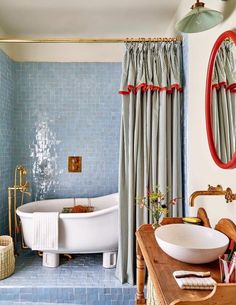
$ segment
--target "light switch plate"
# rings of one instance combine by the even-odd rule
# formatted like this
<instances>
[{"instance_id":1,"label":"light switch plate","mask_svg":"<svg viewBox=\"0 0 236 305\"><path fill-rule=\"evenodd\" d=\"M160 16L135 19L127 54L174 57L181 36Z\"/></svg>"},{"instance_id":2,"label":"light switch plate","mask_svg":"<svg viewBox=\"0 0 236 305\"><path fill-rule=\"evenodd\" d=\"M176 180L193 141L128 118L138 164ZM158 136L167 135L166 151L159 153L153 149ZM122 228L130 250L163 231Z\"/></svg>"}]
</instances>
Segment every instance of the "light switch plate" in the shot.
<instances>
[{"instance_id":1,"label":"light switch plate","mask_svg":"<svg viewBox=\"0 0 236 305\"><path fill-rule=\"evenodd\" d=\"M68 172L82 172L82 157L80 156L69 156L68 159Z\"/></svg>"}]
</instances>

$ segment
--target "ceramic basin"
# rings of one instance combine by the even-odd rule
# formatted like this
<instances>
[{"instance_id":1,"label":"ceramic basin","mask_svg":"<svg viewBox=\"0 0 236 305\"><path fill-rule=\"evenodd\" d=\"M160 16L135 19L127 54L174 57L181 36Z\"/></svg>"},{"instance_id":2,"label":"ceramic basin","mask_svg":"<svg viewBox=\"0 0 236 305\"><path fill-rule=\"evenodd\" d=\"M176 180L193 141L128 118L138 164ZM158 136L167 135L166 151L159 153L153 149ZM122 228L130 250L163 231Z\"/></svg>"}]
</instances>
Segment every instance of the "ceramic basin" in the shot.
<instances>
[{"instance_id":1,"label":"ceramic basin","mask_svg":"<svg viewBox=\"0 0 236 305\"><path fill-rule=\"evenodd\" d=\"M174 258L178 260L186 263L199 264L207 263L215 260L226 251L229 241L228 237L222 233L213 229L201 226L189 224L172 224L166 225L160 227L155 230L155 237L160 247L165 253Z\"/></svg>"}]
</instances>

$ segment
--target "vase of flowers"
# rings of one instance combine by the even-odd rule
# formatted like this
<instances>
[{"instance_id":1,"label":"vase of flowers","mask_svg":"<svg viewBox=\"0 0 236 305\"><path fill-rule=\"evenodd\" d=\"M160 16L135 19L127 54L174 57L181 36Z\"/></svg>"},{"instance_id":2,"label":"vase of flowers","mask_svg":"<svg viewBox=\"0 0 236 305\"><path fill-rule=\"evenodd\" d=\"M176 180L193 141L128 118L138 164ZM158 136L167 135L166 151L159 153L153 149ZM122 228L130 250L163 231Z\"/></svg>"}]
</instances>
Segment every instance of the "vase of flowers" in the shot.
<instances>
[{"instance_id":1,"label":"vase of flowers","mask_svg":"<svg viewBox=\"0 0 236 305\"><path fill-rule=\"evenodd\" d=\"M154 190L147 193L147 196L144 196L137 199L137 202L140 208L146 208L151 212L153 224L152 225L155 230L160 224L161 219L166 216L167 216L169 207L171 205L175 205L180 198L174 198L170 200L167 203L167 199L168 187L166 192L164 193L161 191L159 186L158 186L154 188Z\"/></svg>"}]
</instances>

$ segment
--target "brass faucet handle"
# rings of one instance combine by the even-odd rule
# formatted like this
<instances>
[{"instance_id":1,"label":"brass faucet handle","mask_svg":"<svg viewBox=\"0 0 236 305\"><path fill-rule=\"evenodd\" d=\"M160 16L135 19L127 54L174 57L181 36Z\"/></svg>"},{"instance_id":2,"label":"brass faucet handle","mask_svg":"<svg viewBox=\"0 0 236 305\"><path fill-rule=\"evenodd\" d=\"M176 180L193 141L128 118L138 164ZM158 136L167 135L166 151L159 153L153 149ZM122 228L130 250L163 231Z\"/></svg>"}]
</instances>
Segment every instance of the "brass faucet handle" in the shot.
<instances>
[{"instance_id":1,"label":"brass faucet handle","mask_svg":"<svg viewBox=\"0 0 236 305\"><path fill-rule=\"evenodd\" d=\"M28 194L32 195L31 194L28 190L28 188L24 187L23 187L19 190L23 193Z\"/></svg>"},{"instance_id":2,"label":"brass faucet handle","mask_svg":"<svg viewBox=\"0 0 236 305\"><path fill-rule=\"evenodd\" d=\"M30 187L30 183L26 182L25 183L23 186L23 187L28 188Z\"/></svg>"},{"instance_id":3,"label":"brass faucet handle","mask_svg":"<svg viewBox=\"0 0 236 305\"><path fill-rule=\"evenodd\" d=\"M30 186L31 185L27 182L23 185L19 186L19 190L20 192L25 194L31 196L31 194L28 190Z\"/></svg>"},{"instance_id":4,"label":"brass faucet handle","mask_svg":"<svg viewBox=\"0 0 236 305\"><path fill-rule=\"evenodd\" d=\"M232 202L235 198L235 193L234 195L231 189L232 188L227 187L229 188L226 188L225 196L226 202L227 203Z\"/></svg>"},{"instance_id":5,"label":"brass faucet handle","mask_svg":"<svg viewBox=\"0 0 236 305\"><path fill-rule=\"evenodd\" d=\"M221 185L217 185L216 187L209 185L208 186L208 191L214 191L212 192L217 191L223 191L223 187Z\"/></svg>"}]
</instances>

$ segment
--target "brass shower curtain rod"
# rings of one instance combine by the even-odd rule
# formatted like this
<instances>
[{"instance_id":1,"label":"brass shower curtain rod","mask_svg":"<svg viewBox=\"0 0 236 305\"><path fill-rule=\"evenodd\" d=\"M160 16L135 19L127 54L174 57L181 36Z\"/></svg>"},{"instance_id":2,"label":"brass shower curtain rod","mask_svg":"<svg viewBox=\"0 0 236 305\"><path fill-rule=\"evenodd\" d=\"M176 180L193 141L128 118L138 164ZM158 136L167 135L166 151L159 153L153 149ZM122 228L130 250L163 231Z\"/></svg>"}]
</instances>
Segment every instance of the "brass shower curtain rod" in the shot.
<instances>
[{"instance_id":1,"label":"brass shower curtain rod","mask_svg":"<svg viewBox=\"0 0 236 305\"><path fill-rule=\"evenodd\" d=\"M162 37L154 38L31 38L18 38L0 37L0 43L116 43L137 42L171 42L182 41L182 37L175 37L169 38L165 37L161 38Z\"/></svg>"}]
</instances>

